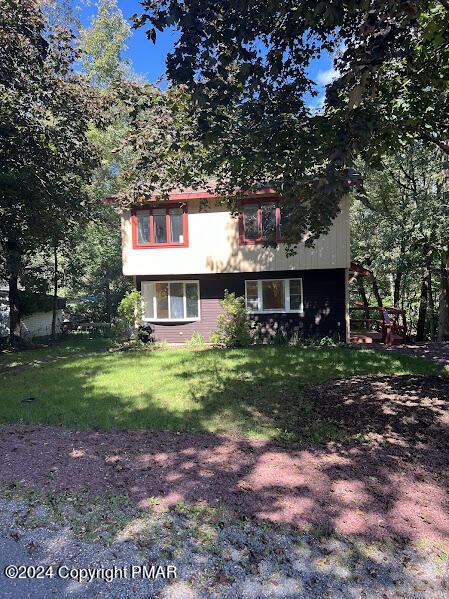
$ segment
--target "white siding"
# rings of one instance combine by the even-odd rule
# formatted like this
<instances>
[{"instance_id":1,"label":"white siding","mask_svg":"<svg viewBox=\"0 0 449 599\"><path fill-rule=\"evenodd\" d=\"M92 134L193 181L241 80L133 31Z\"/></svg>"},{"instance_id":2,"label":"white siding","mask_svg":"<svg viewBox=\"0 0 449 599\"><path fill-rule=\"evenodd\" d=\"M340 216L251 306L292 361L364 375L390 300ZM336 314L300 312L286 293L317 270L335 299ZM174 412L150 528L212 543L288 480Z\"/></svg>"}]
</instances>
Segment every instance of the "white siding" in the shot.
<instances>
[{"instance_id":1,"label":"white siding","mask_svg":"<svg viewBox=\"0 0 449 599\"><path fill-rule=\"evenodd\" d=\"M25 317L21 321L21 336L25 338L30 338L43 336L47 336L51 334L52 312L39 312ZM60 333L60 327L63 319L62 310L57 310L56 332Z\"/></svg>"},{"instance_id":2,"label":"white siding","mask_svg":"<svg viewBox=\"0 0 449 599\"><path fill-rule=\"evenodd\" d=\"M200 200L188 200L189 248L161 248L133 249L130 211L125 211L122 216L123 269L124 275L193 274L246 272L289 270L301 270L335 268L348 268L350 264L349 225L349 200L343 202L341 211L327 235L321 237L316 243L314 248L306 248L304 244L300 244L296 255L287 258L282 243L276 249L259 246L239 245L238 222L223 206L218 205L216 201L210 201L207 211L200 211Z\"/></svg>"}]
</instances>

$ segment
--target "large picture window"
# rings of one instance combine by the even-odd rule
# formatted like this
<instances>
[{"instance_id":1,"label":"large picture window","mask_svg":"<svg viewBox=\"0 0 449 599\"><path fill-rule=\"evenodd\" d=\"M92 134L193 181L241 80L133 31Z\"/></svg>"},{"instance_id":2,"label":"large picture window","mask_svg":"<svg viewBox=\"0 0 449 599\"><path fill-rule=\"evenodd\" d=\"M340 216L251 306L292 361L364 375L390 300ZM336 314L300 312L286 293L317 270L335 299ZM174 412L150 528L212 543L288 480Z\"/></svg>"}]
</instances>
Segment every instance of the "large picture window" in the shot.
<instances>
[{"instance_id":1,"label":"large picture window","mask_svg":"<svg viewBox=\"0 0 449 599\"><path fill-rule=\"evenodd\" d=\"M246 306L253 312L303 312L303 300L302 279L270 279L268 280L247 280L245 283Z\"/></svg>"},{"instance_id":2,"label":"large picture window","mask_svg":"<svg viewBox=\"0 0 449 599\"><path fill-rule=\"evenodd\" d=\"M243 204L239 220L239 233L240 243L248 245L274 242L279 243L281 240L281 212L279 207L276 202L264 200L259 201L248 201Z\"/></svg>"},{"instance_id":3,"label":"large picture window","mask_svg":"<svg viewBox=\"0 0 449 599\"><path fill-rule=\"evenodd\" d=\"M159 281L157 282L142 282L141 288L144 301L144 320L151 320L174 321L187 320L198 320L200 317L200 310L199 281Z\"/></svg>"},{"instance_id":4,"label":"large picture window","mask_svg":"<svg viewBox=\"0 0 449 599\"><path fill-rule=\"evenodd\" d=\"M185 205L172 204L162 206L139 208L135 209L132 214L133 226L133 243L135 248L144 247L188 247L188 230L187 209Z\"/></svg>"}]
</instances>

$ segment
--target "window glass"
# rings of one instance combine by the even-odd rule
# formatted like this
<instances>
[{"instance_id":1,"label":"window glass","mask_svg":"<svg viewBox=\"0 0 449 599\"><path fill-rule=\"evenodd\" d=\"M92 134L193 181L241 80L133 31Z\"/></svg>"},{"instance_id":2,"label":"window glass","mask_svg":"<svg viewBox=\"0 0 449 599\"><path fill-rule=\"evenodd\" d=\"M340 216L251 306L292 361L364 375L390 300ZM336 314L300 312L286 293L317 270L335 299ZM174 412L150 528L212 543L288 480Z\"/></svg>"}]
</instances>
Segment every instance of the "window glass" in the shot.
<instances>
[{"instance_id":1,"label":"window glass","mask_svg":"<svg viewBox=\"0 0 449 599\"><path fill-rule=\"evenodd\" d=\"M142 283L142 293L144 300L144 318L149 319L154 318L154 285L151 283Z\"/></svg>"},{"instance_id":2,"label":"window glass","mask_svg":"<svg viewBox=\"0 0 449 599\"><path fill-rule=\"evenodd\" d=\"M169 208L170 220L170 243L183 243L183 216L181 208Z\"/></svg>"},{"instance_id":3,"label":"window glass","mask_svg":"<svg viewBox=\"0 0 449 599\"><path fill-rule=\"evenodd\" d=\"M284 280L274 280L272 281L262 281L262 300L263 310L271 310L269 309L277 310L284 309L285 305L284 298Z\"/></svg>"},{"instance_id":4,"label":"window glass","mask_svg":"<svg viewBox=\"0 0 449 599\"><path fill-rule=\"evenodd\" d=\"M258 206L255 204L245 204L243 208L244 230L244 235L245 239L250 240L256 240L259 238L258 221Z\"/></svg>"},{"instance_id":5,"label":"window glass","mask_svg":"<svg viewBox=\"0 0 449 599\"><path fill-rule=\"evenodd\" d=\"M168 283L156 283L156 293L157 315L157 319L169 318L168 295Z\"/></svg>"},{"instance_id":6,"label":"window glass","mask_svg":"<svg viewBox=\"0 0 449 599\"><path fill-rule=\"evenodd\" d=\"M182 282L178 282L174 283L170 283L170 318L175 319L180 319L184 318L184 287Z\"/></svg>"},{"instance_id":7,"label":"window glass","mask_svg":"<svg viewBox=\"0 0 449 599\"><path fill-rule=\"evenodd\" d=\"M186 296L186 304L187 318L196 318L199 316L198 307L198 287L197 283L191 283L185 282Z\"/></svg>"},{"instance_id":8,"label":"window glass","mask_svg":"<svg viewBox=\"0 0 449 599\"><path fill-rule=\"evenodd\" d=\"M290 280L290 310L301 310L301 282L299 279Z\"/></svg>"},{"instance_id":9,"label":"window glass","mask_svg":"<svg viewBox=\"0 0 449 599\"><path fill-rule=\"evenodd\" d=\"M150 243L150 210L137 210L137 240L138 244L145 244Z\"/></svg>"},{"instance_id":10,"label":"window glass","mask_svg":"<svg viewBox=\"0 0 449 599\"><path fill-rule=\"evenodd\" d=\"M246 281L246 303L247 307L257 310L259 309L258 290L258 281Z\"/></svg>"},{"instance_id":11,"label":"window glass","mask_svg":"<svg viewBox=\"0 0 449 599\"><path fill-rule=\"evenodd\" d=\"M261 207L262 217L262 236L264 240L269 241L276 241L276 205L269 203L262 203Z\"/></svg>"},{"instance_id":12,"label":"window glass","mask_svg":"<svg viewBox=\"0 0 449 599\"><path fill-rule=\"evenodd\" d=\"M154 234L154 239L155 243L167 243L166 215L166 209L164 208L153 209Z\"/></svg>"}]
</instances>

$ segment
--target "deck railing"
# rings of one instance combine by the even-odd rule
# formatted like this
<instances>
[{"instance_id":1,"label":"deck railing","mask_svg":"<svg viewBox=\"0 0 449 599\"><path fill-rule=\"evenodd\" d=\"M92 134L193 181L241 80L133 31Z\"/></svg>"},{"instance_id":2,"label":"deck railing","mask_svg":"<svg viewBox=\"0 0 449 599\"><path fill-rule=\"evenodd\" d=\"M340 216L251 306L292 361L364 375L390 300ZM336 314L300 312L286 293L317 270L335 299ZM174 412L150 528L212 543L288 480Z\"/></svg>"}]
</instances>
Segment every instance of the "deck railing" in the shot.
<instances>
[{"instance_id":1,"label":"deck railing","mask_svg":"<svg viewBox=\"0 0 449 599\"><path fill-rule=\"evenodd\" d=\"M392 345L396 337L399 337L404 344L407 340L406 315L405 310L393 307L369 306L353 306L349 308L350 312L365 312L365 317L350 318L351 333L356 326L361 325L369 332L374 331L380 334L382 343L386 345ZM378 313L379 317L374 319L371 315L373 313Z\"/></svg>"}]
</instances>

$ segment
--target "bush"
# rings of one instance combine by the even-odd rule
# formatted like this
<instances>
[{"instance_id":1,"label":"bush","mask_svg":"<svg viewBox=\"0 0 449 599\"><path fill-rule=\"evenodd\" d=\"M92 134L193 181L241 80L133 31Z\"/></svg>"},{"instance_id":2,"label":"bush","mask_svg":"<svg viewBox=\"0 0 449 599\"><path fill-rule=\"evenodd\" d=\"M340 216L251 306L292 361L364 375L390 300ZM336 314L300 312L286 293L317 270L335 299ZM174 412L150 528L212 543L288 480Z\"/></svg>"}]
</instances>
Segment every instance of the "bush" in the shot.
<instances>
[{"instance_id":1,"label":"bush","mask_svg":"<svg viewBox=\"0 0 449 599\"><path fill-rule=\"evenodd\" d=\"M125 335L132 336L135 332L137 327L140 326L143 316L143 298L140 292L134 289L122 299L118 307L117 312L118 321L116 324L116 329L119 334L124 333Z\"/></svg>"},{"instance_id":2,"label":"bush","mask_svg":"<svg viewBox=\"0 0 449 599\"><path fill-rule=\"evenodd\" d=\"M144 324L141 324L138 328L137 336L138 340L142 342L143 343L150 343L154 342L154 337L153 335L154 331L152 326L148 323Z\"/></svg>"},{"instance_id":3,"label":"bush","mask_svg":"<svg viewBox=\"0 0 449 599\"><path fill-rule=\"evenodd\" d=\"M245 299L242 297L236 297L235 293L230 293L226 289L224 298L221 302L224 312L218 316L217 323L217 328L210 336L210 341L215 347L232 348L247 347L253 343L253 323L249 316L249 311L245 305Z\"/></svg>"},{"instance_id":4,"label":"bush","mask_svg":"<svg viewBox=\"0 0 449 599\"><path fill-rule=\"evenodd\" d=\"M205 345L205 340L201 333L197 331L194 331L191 338L190 339L187 343L189 346L197 348L200 347L204 347Z\"/></svg>"}]
</instances>

